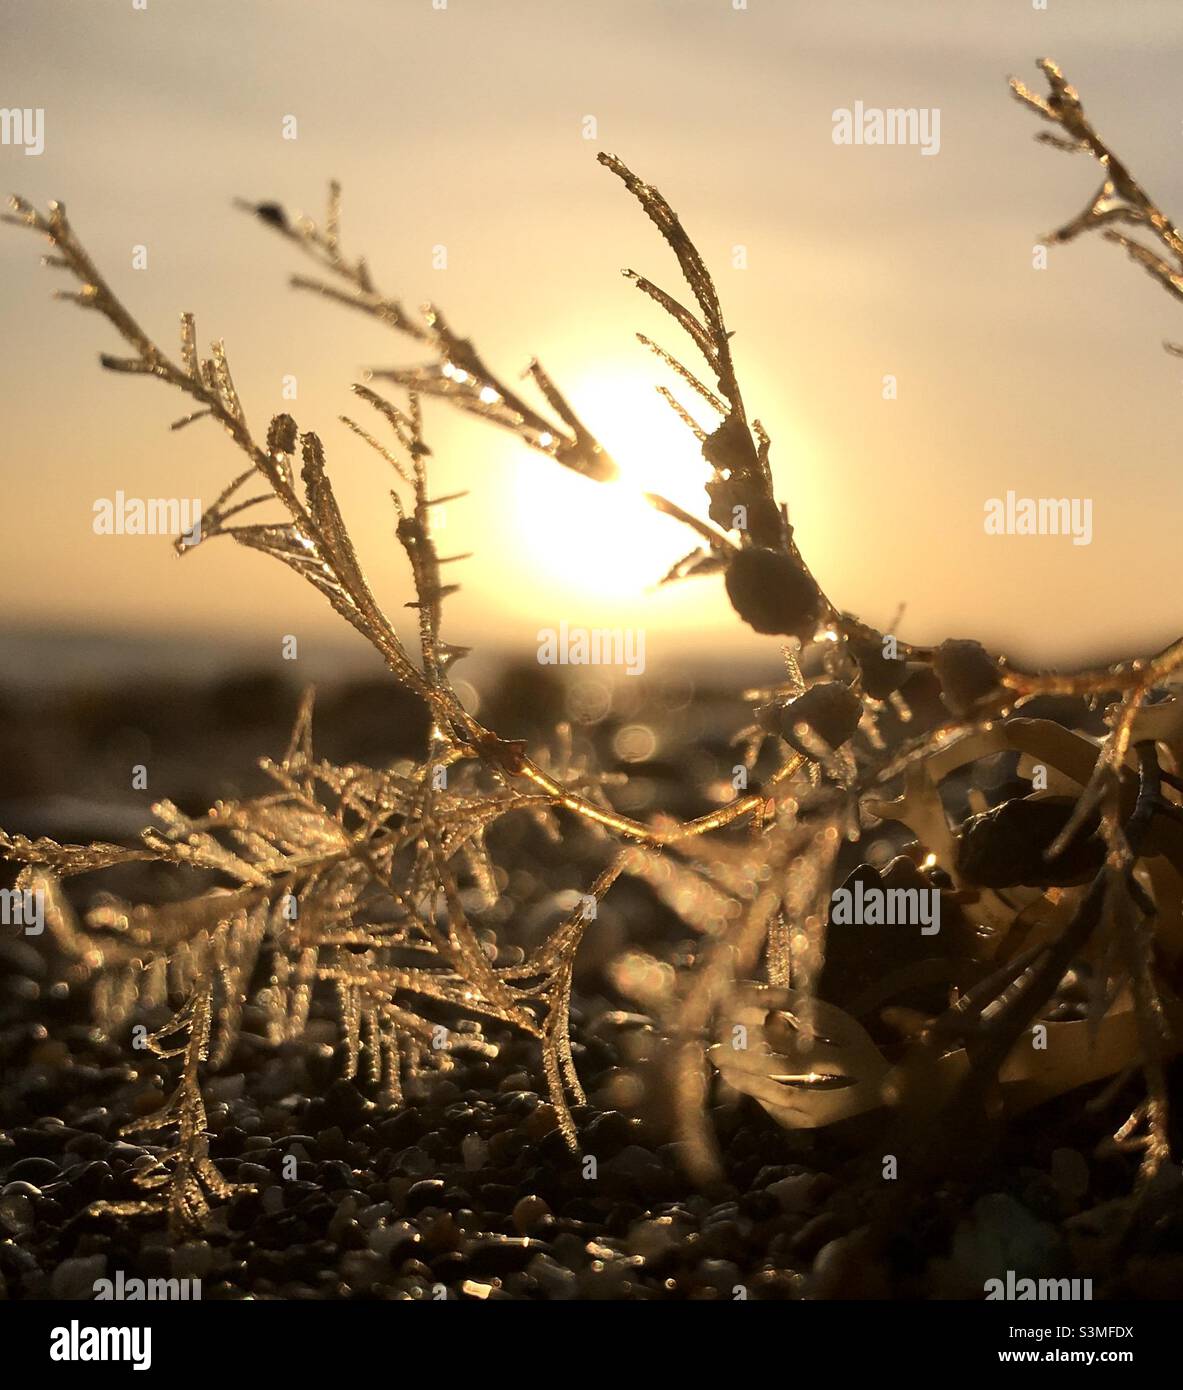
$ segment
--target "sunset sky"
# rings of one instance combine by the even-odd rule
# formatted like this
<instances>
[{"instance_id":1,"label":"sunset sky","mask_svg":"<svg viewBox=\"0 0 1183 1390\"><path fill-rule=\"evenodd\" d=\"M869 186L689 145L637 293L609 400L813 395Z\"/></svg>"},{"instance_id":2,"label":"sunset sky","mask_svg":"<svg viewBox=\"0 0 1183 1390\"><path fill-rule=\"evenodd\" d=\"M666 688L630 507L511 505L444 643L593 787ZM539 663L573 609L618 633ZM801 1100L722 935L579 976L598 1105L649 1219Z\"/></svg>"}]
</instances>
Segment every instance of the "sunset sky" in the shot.
<instances>
[{"instance_id":1,"label":"sunset sky","mask_svg":"<svg viewBox=\"0 0 1183 1390\"><path fill-rule=\"evenodd\" d=\"M612 150L669 198L717 277L749 410L769 428L776 479L806 556L832 599L882 627L906 603L899 635L920 642L971 634L1015 655L1063 662L1158 646L1179 633L1175 522L1183 510L1183 364L1162 352L1163 339L1183 339L1183 308L1097 237L1052 250L1046 271L1032 268L1034 244L1085 206L1101 180L1094 164L1035 144L1039 123L1007 94L1009 73L1043 89L1034 59L1052 55L1079 89L1092 120L1166 212L1183 217L1183 13L1176 2L838 3L696 0L373 0L301 5L271 1L6 0L0 10L0 106L45 108L45 153L0 146L5 187L40 204L56 196L115 289L165 350L175 353L177 313L193 310L202 342L221 337L256 435L278 409L322 434L341 502L376 591L398 618L411 591L393 529L386 467L336 419L344 412L377 429L348 391L367 367L424 361L422 350L368 320L286 287L302 258L231 207L238 195L320 215L329 178L344 183L344 249L367 254L379 287L412 307L431 299L509 381L536 355L625 470L625 485L608 490L567 473L502 433L427 403L436 492L471 491L448 509L443 549L474 552L445 611L450 640L531 660L541 626L643 626L650 664L777 652L736 620L716 578L653 592L651 585L694 541L677 523L645 513L634 490L653 485L705 515L699 448L652 388L675 381L634 339L643 330L701 372L691 344L618 273L629 265L680 295L678 268L660 236L594 154ZM211 499L241 465L233 445L208 421L171 435L187 402L155 382L101 373L96 356L119 346L105 322L49 298L66 280L37 264L44 247L26 231L0 230L0 312L4 324L1 620L8 628L225 637L276 655L286 633L315 645L348 637L330 608L281 566L220 539L178 562L166 538L94 535L93 503L115 495ZM1006 493L1092 499L1093 542L985 535L983 504ZM940 149L837 146L831 113L855 105L940 109ZM884 375L897 377L898 400L882 399ZM132 269L133 246L147 247L148 269ZM296 116L298 139L282 139L284 117Z\"/></svg>"}]
</instances>

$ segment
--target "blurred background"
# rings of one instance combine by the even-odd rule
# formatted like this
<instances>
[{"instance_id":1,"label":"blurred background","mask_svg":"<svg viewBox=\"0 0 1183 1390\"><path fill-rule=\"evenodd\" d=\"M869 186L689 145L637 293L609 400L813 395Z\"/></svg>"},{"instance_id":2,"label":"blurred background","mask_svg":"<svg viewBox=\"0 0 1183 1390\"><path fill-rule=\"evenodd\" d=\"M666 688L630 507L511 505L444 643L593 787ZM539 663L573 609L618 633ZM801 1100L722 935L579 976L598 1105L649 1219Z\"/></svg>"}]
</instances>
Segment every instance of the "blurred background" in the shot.
<instances>
[{"instance_id":1,"label":"blurred background","mask_svg":"<svg viewBox=\"0 0 1183 1390\"><path fill-rule=\"evenodd\" d=\"M174 351L178 312L194 311L202 344L221 337L256 433L281 408L323 436L340 500L377 593L396 616L411 593L379 459L337 421L366 368L416 362L415 345L285 283L302 258L231 205L239 195L321 215L330 177L344 183L344 250L367 255L379 287L412 307L431 299L509 381L535 353L623 468L625 484L606 489L566 472L497 431L427 404L436 492L470 491L446 510L442 549L474 552L445 611L448 639L477 649L458 674L513 715L549 716L536 659L538 629L560 624L643 628L652 688L683 710L693 695L779 676L778 646L738 623L716 577L655 590L655 581L692 545L688 532L637 503L635 488L653 485L702 515L704 467L694 440L653 391L673 378L632 336L644 330L700 371L688 342L618 274L627 265L678 292L678 268L654 229L594 155L610 149L666 194L715 271L749 408L770 429L777 485L813 569L834 601L873 622L920 643L971 634L1019 659L1068 664L1152 648L1177 635L1177 590L1164 580L1163 520L1180 515L1179 368L1160 344L1183 333L1180 308L1099 238L1051 250L1046 270L1032 268L1039 237L1078 213L1100 183L1095 165L1036 145L1037 121L1007 94L1008 73L1041 87L1036 56L1058 59L1097 126L1167 212L1183 207L1180 10L1171 0L983 5L624 0L560 6L545 0L354 0L333 4L7 0L0 7L0 106L45 109L45 152L0 147L6 186L40 203L56 196L112 285L164 349ZM94 502L116 495L210 499L239 468L235 450L208 421L170 435L186 403L152 382L100 372L96 354L118 346L104 322L49 299L61 281L40 266L35 238L7 227L0 236L0 312L4 326L0 680L5 690L4 807L93 778L96 798L154 753L152 796L210 775L212 757L264 752L251 721L282 725L304 680L329 678L352 707L353 757L378 756L398 745L375 660L312 591L282 567L222 540L177 561L166 538L94 534ZM1006 493L1093 499L1093 542L983 535L983 502ZM863 106L940 108L940 150L834 145L832 111ZM557 715L627 727L641 686L582 672L580 697L554 696ZM367 727L387 731L384 748L366 747Z\"/></svg>"}]
</instances>

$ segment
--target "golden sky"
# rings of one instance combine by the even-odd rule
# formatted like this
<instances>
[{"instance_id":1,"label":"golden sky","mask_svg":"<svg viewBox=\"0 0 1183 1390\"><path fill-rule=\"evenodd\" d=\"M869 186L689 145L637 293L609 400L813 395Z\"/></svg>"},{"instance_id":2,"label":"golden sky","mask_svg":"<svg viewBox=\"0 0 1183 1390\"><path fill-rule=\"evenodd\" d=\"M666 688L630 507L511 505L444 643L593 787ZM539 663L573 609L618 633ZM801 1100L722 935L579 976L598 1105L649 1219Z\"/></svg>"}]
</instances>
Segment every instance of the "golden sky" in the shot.
<instances>
[{"instance_id":1,"label":"golden sky","mask_svg":"<svg viewBox=\"0 0 1183 1390\"><path fill-rule=\"evenodd\" d=\"M772 433L774 471L802 547L831 598L880 626L906 601L900 635L919 642L972 634L1005 651L1055 661L1152 647L1178 634L1172 530L1183 503L1180 366L1160 346L1183 335L1183 310L1098 238L1052 250L1046 271L1032 268L1032 246L1085 205L1100 180L1092 164L1036 145L1037 122L1007 95L1008 73L1041 84L1033 59L1052 55L1081 91L1093 121L1168 213L1183 208L1180 9L1176 2L832 3L756 0L478 0L325 0L146 0L5 0L0 10L0 106L45 109L45 153L0 146L6 186L40 203L57 196L116 291L170 352L180 309L194 311L202 341L222 337L255 433L281 408L322 435L342 505L378 594L395 612L411 596L379 461L336 420L360 409L347 390L367 367L418 361L416 347L356 315L286 288L300 257L230 206L235 196L274 200L319 216L330 177L343 181L345 250L366 253L380 287L412 306L432 299L508 381L536 354L635 485L654 485L704 514L698 446L652 389L673 379L632 336L644 330L700 371L689 343L618 274L627 265L679 292L678 268L654 229L594 155L610 149L666 194L715 272L749 409ZM239 467L233 446L208 422L169 434L186 403L154 382L100 373L96 355L118 344L102 320L49 300L56 283L27 232L0 233L4 437L0 579L6 625L234 637L273 655L287 633L314 645L344 635L329 607L282 567L220 539L179 562L164 538L94 535L94 501L115 495L211 499ZM598 489L494 430L427 403L436 491L471 491L448 509L444 549L475 552L445 613L450 640L532 659L541 626L644 626L649 664L777 651L737 622L715 578L653 592L651 585L693 542L676 523L644 513L628 488ZM1006 493L1092 499L1093 542L984 535L983 503ZM837 146L831 113L856 104L941 110L940 149ZM898 400L882 399L886 374L898 379ZM147 269L131 268L135 245L147 247ZM284 117L296 116L298 139L282 139ZM282 399L283 377L296 377L297 400Z\"/></svg>"}]
</instances>

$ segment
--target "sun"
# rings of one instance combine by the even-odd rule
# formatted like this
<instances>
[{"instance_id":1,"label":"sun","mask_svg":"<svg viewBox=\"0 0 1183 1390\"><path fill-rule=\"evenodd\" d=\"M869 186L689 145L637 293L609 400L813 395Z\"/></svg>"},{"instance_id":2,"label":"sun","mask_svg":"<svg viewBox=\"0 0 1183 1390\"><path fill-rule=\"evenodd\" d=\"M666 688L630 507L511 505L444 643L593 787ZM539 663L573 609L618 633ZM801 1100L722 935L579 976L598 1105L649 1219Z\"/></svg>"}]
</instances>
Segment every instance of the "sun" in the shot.
<instances>
[{"instance_id":1,"label":"sun","mask_svg":"<svg viewBox=\"0 0 1183 1390\"><path fill-rule=\"evenodd\" d=\"M651 381L639 381L634 374L622 372L577 382L570 395L576 409L620 467L620 478L612 483L595 483L537 456L525 460L518 471L510 521L511 543L528 582L553 585L566 597L612 599L636 597L657 583L675 562L695 547L695 537L683 524L656 511L643 494L657 492L699 516L706 506L703 486L710 474L696 438L654 390ZM716 422L704 409L703 428L713 428Z\"/></svg>"}]
</instances>

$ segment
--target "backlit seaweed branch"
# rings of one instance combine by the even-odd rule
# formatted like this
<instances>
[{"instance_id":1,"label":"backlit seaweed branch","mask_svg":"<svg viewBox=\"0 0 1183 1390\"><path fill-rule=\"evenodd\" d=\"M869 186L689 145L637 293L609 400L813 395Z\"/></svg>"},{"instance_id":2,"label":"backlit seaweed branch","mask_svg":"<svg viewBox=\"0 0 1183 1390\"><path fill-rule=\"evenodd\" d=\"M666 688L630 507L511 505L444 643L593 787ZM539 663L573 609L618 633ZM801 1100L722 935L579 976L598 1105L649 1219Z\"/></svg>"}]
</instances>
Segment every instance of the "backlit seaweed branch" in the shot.
<instances>
[{"instance_id":1,"label":"backlit seaweed branch","mask_svg":"<svg viewBox=\"0 0 1183 1390\"><path fill-rule=\"evenodd\" d=\"M435 354L430 364L375 372L408 393L403 406L363 384L353 388L391 435L342 418L391 467L397 533L414 581L417 660L371 592L336 500L319 437L278 414L260 443L251 430L220 342L200 358L192 315L182 316L179 360L155 346L109 288L56 203L43 213L19 198L8 220L49 238L48 263L77 282L60 296L105 316L132 354L101 357L106 369L161 379L198 407L174 426L214 418L247 459L181 549L222 534L284 562L378 650L394 678L426 704L432 721L423 759L382 770L329 764L313 754L309 696L282 761L262 763L276 791L188 818L164 801L138 847L74 846L4 835L0 847L23 866L17 886L44 894L55 940L94 972L97 1018L111 1033L141 1008L177 1003L170 1023L150 1035L150 1051L181 1062L179 1089L149 1124L178 1136L139 1182L149 1195L126 1210L166 1210L178 1233L202 1221L209 1199L231 1191L208 1157L198 1068L229 1061L256 963L269 981L259 996L273 1043L301 1037L316 988L335 996L350 1076L362 1073L388 1104L401 1103L404 1075L449 1066L457 1050L493 1048L481 1033L449 1026L458 1012L534 1037L559 1128L579 1148L570 1102L582 1103L569 1029L574 960L600 900L623 872L643 879L704 938L696 969L647 997L666 1025L680 1129L694 1173L705 1180L717 1170L703 1103L710 1080L704 1057L787 1125L813 1127L885 1104L908 1105L918 1076L942 1075L941 1098L985 1107L996 1090L1031 1101L1140 1062L1148 1091L1120 1132L1154 1170L1167 1154L1165 1056L1180 1046L1173 985L1183 951L1182 706L1171 694L1183 638L1153 656L1073 675L1022 671L970 639L913 646L836 607L815 580L774 491L769 437L743 401L722 308L706 266L669 203L614 156L601 155L674 251L694 308L631 270L625 274L689 336L713 379L707 383L645 334L640 340L719 421L706 429L666 386L658 389L694 435L711 469L704 520L657 496L648 500L693 529L700 547L671 570L670 579L722 569L732 606L753 630L785 638L789 679L752 693L752 724L736 733L745 773L770 763L763 781L693 819L640 821L616 811L595 768L575 772L488 728L460 703L450 673L466 651L443 638L444 567L465 558L436 552L421 397L439 397L500 427L594 483L614 477L615 465L536 361L526 369L551 415L528 404L429 306L421 322L377 288L366 261L341 251L339 189L333 184L324 227L267 202L247 207L316 262L325 278L296 277L294 284L365 313ZM474 920L499 896L486 833L506 814L530 816L557 830L561 812L617 846L578 904L524 959L502 959ZM863 863L847 881L934 894L966 929L849 985L831 903L842 847L888 822L915 837L886 867ZM1180 236L1098 137L1058 68L1047 62L1048 100L1015 83L1015 93L1106 167L1101 193L1058 239L1099 226L1175 295L1183 284ZM62 885L76 875L146 858L201 875L202 888L184 901L159 907L100 897L79 917ZM1055 780L992 806L978 789L952 822L940 786L1002 751L1051 771ZM1042 1024L1065 975L1082 965L1090 971L1089 1030L1056 1031L1045 1057L1032 1057L1024 1035ZM1019 712L1046 694L1119 699L1103 738ZM1164 254L1115 230L1121 223L1150 229ZM254 509L277 502L282 519L260 522ZM944 714L921 714L939 696Z\"/></svg>"}]
</instances>

